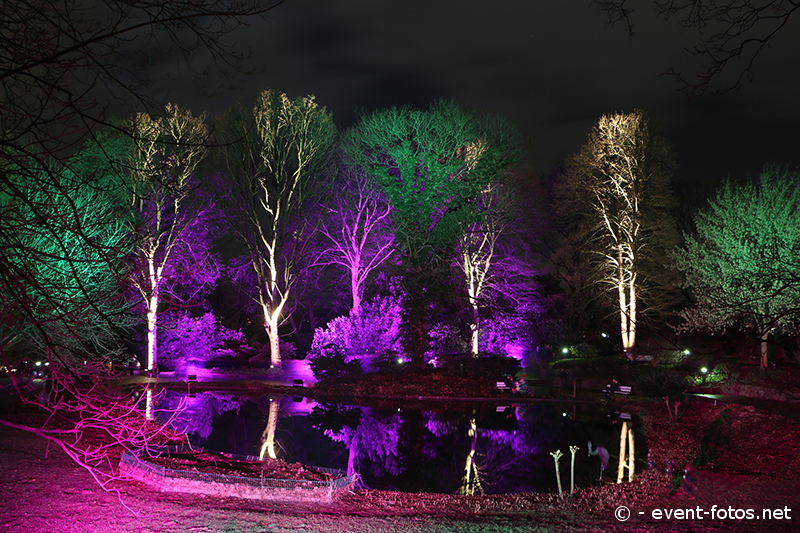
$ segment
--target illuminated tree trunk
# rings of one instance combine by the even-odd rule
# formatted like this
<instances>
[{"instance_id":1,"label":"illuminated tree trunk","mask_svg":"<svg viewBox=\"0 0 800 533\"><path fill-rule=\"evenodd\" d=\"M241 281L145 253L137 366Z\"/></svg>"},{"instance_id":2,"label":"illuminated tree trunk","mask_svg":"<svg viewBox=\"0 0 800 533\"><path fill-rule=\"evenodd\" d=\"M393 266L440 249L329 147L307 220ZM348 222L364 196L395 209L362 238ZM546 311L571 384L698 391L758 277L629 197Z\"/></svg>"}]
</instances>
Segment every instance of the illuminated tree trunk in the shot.
<instances>
[{"instance_id":1,"label":"illuminated tree trunk","mask_svg":"<svg viewBox=\"0 0 800 533\"><path fill-rule=\"evenodd\" d=\"M635 471L634 461L635 457L634 440L634 435L632 430L628 428L628 480L630 483L633 479Z\"/></svg>"},{"instance_id":2,"label":"illuminated tree trunk","mask_svg":"<svg viewBox=\"0 0 800 533\"><path fill-rule=\"evenodd\" d=\"M265 327L270 343L271 365L275 367L281 367L282 363L280 351L280 341L279 328L281 311L283 307L283 302L276 309L271 310L267 304L263 305L263 309L265 318Z\"/></svg>"},{"instance_id":3,"label":"illuminated tree trunk","mask_svg":"<svg viewBox=\"0 0 800 533\"><path fill-rule=\"evenodd\" d=\"M760 344L761 348L760 368L765 370L768 366L768 332L762 335Z\"/></svg>"},{"instance_id":4,"label":"illuminated tree trunk","mask_svg":"<svg viewBox=\"0 0 800 533\"><path fill-rule=\"evenodd\" d=\"M259 458L263 460L266 455L273 459L277 458L274 445L275 441L275 435L280 407L280 399L270 400L268 420L267 426L262 435L262 445Z\"/></svg>"},{"instance_id":5,"label":"illuminated tree trunk","mask_svg":"<svg viewBox=\"0 0 800 533\"><path fill-rule=\"evenodd\" d=\"M157 312L159 297L158 291L160 278L161 268L156 268L153 258L149 256L148 261L150 292L150 296L147 302L147 317L146 315L148 333L147 334L147 369L154 372L157 368Z\"/></svg>"},{"instance_id":6,"label":"illuminated tree trunk","mask_svg":"<svg viewBox=\"0 0 800 533\"><path fill-rule=\"evenodd\" d=\"M617 284L618 290L622 344L625 351L632 350L635 344L636 322L636 274L626 267L626 261L621 248L618 254L618 282Z\"/></svg>"},{"instance_id":7,"label":"illuminated tree trunk","mask_svg":"<svg viewBox=\"0 0 800 533\"><path fill-rule=\"evenodd\" d=\"M477 355L479 350L479 331L480 327L478 302L489 280L489 271L492 266L495 246L498 235L500 231L499 225L490 222L482 225L475 225L461 240L461 268L465 274L469 301L472 308L473 321L470 325L471 333L471 351L473 355Z\"/></svg>"},{"instance_id":8,"label":"illuminated tree trunk","mask_svg":"<svg viewBox=\"0 0 800 533\"><path fill-rule=\"evenodd\" d=\"M470 451L467 457L465 467L465 474L462 481L462 486L461 493L467 495L474 495L477 488L480 492L480 482L476 466L474 460L478 433L476 423L474 417L470 421L470 428L468 434L470 438Z\"/></svg>"},{"instance_id":9,"label":"illuminated tree trunk","mask_svg":"<svg viewBox=\"0 0 800 533\"><path fill-rule=\"evenodd\" d=\"M473 303L472 307L473 311L473 322L470 327L472 332L471 337L472 354L477 356L479 348L479 312L477 304Z\"/></svg>"}]
</instances>

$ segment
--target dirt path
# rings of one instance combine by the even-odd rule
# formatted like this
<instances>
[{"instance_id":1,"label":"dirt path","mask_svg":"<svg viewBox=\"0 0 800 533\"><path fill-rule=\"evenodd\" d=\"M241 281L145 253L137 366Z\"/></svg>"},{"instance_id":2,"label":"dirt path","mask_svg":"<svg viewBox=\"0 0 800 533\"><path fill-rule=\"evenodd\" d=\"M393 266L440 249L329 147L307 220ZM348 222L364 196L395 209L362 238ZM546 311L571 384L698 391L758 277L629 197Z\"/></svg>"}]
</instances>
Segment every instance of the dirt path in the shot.
<instances>
[{"instance_id":1,"label":"dirt path","mask_svg":"<svg viewBox=\"0 0 800 533\"><path fill-rule=\"evenodd\" d=\"M138 517L123 507L116 494L103 492L87 472L79 468L62 452L34 435L0 425L0 532L199 532L345 532L350 533L405 532L611 532L770 531L797 531L800 512L800 460L797 453L800 431L798 425L750 408L736 408L720 434L737 442L717 454L714 468L701 469L694 495L681 490L670 495L670 479L659 469L650 470L631 483L586 489L572 502L560 503L551 495L476 497L407 494L377 491L359 491L330 506L269 505L188 495L158 493L135 483L115 482L125 504L138 513ZM710 423L719 418L721 410L693 408L677 426L658 419L655 405L647 427L663 437L651 438L650 449L660 460L667 458L678 462L690 459ZM701 506L708 510L714 505L725 507L792 508L791 519L762 521L652 519L653 508L692 509ZM621 523L614 518L614 510L623 503L632 510L632 519Z\"/></svg>"}]
</instances>

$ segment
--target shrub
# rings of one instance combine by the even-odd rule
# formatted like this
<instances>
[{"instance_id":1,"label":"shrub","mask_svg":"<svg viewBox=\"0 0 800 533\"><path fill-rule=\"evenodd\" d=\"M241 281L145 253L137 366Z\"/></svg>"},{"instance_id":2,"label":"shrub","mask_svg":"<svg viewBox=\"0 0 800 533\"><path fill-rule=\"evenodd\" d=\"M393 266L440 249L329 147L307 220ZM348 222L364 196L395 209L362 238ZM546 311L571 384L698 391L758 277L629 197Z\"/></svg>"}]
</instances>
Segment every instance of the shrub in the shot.
<instances>
[{"instance_id":1,"label":"shrub","mask_svg":"<svg viewBox=\"0 0 800 533\"><path fill-rule=\"evenodd\" d=\"M358 360L354 360L347 362L344 354L335 345L329 345L311 354L310 361L310 367L317 381L345 380L349 378L360 376L362 372L361 364Z\"/></svg>"},{"instance_id":2,"label":"shrub","mask_svg":"<svg viewBox=\"0 0 800 533\"><path fill-rule=\"evenodd\" d=\"M348 356L369 354L374 355L383 353L387 351L399 351L399 330L401 322L401 310L399 298L393 297L379 297L364 304L361 308L361 314L357 316L346 315L334 319L328 323L326 328L316 328L311 350L317 352L326 347L333 346L344 355Z\"/></svg>"},{"instance_id":3,"label":"shrub","mask_svg":"<svg viewBox=\"0 0 800 533\"><path fill-rule=\"evenodd\" d=\"M170 370L184 369L188 366L202 367L214 359L236 360L239 355L239 348L245 343L245 339L241 332L231 330L218 323L213 314L209 312L199 317L179 316L159 333L159 343L158 347L159 365Z\"/></svg>"}]
</instances>

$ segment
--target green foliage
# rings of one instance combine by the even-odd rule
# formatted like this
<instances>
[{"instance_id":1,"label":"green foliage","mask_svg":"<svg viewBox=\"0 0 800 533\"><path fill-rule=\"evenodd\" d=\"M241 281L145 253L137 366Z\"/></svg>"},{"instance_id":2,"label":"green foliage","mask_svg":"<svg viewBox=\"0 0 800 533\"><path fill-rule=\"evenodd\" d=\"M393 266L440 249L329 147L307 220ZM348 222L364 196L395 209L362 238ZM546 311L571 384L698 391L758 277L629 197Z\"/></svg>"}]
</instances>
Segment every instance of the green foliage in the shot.
<instances>
[{"instance_id":1,"label":"green foliage","mask_svg":"<svg viewBox=\"0 0 800 533\"><path fill-rule=\"evenodd\" d=\"M685 245L674 254L675 265L685 273L687 286L692 290L697 305L681 314L685 321L682 330L704 329L721 332L735 325L755 329L760 336L773 329L793 332L798 323L798 304L800 298L800 189L797 185L800 173L767 167L758 180L739 184L729 180L722 185L706 209L697 213L694 220L696 235L685 235Z\"/></svg>"},{"instance_id":2,"label":"green foliage","mask_svg":"<svg viewBox=\"0 0 800 533\"><path fill-rule=\"evenodd\" d=\"M6 175L0 188L0 271L0 304L3 310L0 326L0 341L5 351L20 344L20 349L38 351L56 350L62 358L71 351L84 361L87 356L122 358L119 338L129 325L122 276L122 264L128 246L127 233L113 212L109 195L99 183L87 181L64 168L54 168L28 177Z\"/></svg>"},{"instance_id":3,"label":"green foliage","mask_svg":"<svg viewBox=\"0 0 800 533\"><path fill-rule=\"evenodd\" d=\"M570 357L582 359L587 359L594 358L598 356L598 351L596 346L589 343L584 342L578 344L574 346L569 346L569 353Z\"/></svg>"},{"instance_id":4,"label":"green foliage","mask_svg":"<svg viewBox=\"0 0 800 533\"><path fill-rule=\"evenodd\" d=\"M659 399L667 398L671 400L680 399L688 387L688 383L683 376L672 370L659 367L654 367L639 377L637 381L637 391L650 398Z\"/></svg>"},{"instance_id":5,"label":"green foliage","mask_svg":"<svg viewBox=\"0 0 800 533\"><path fill-rule=\"evenodd\" d=\"M452 103L440 101L431 105L429 110L415 110L408 108L393 108L362 116L357 125L347 133L342 145L345 152L357 164L367 169L376 182L382 187L394 208L393 217L397 242L416 264L424 263L436 252L451 252L465 225L474 221L477 214L470 200L479 196L496 176L515 160L516 151L509 128L498 120L479 116Z\"/></svg>"},{"instance_id":6,"label":"green foliage","mask_svg":"<svg viewBox=\"0 0 800 533\"><path fill-rule=\"evenodd\" d=\"M426 348L426 326L433 301L453 301L454 286L450 269L459 240L471 224L480 222L482 210L477 200L494 180L515 161L517 151L511 130L504 122L468 111L452 103L440 101L432 104L428 110L416 110L406 107L389 109L362 116L354 127L346 133L341 148L354 165L365 170L383 191L391 204L394 239L401 256L405 293L403 330L405 349L418 364Z\"/></svg>"},{"instance_id":7,"label":"green foliage","mask_svg":"<svg viewBox=\"0 0 800 533\"><path fill-rule=\"evenodd\" d=\"M332 345L321 349L316 353L311 355L310 362L310 366L315 378L319 381L339 381L360 376L362 373L361 363L356 359L348 362L342 352Z\"/></svg>"}]
</instances>

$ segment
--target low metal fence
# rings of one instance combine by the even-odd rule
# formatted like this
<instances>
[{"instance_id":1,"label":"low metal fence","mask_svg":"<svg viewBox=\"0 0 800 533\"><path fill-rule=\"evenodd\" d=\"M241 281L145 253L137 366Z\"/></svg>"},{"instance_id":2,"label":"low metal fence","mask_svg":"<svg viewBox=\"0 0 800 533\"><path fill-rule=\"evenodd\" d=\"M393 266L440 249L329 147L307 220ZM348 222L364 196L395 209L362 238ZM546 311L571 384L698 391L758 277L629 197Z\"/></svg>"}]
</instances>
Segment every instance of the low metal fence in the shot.
<instances>
[{"instance_id":1,"label":"low metal fence","mask_svg":"<svg viewBox=\"0 0 800 533\"><path fill-rule=\"evenodd\" d=\"M210 483L249 488L248 494L258 494L258 496L247 495L243 497L263 499L271 499L270 489L280 490L282 496L286 496L285 491L323 491L327 496L326 501L332 501L337 492L354 484L357 474L348 477L344 471L322 467L313 467L318 471L332 475L332 479L327 481L282 479L263 477L252 477L201 472L167 468L148 462L146 458L197 451L187 446L161 446L137 450L133 452L123 452L120 461L123 472L137 472L141 475L134 476L151 483L159 479L165 480L182 480L198 483ZM259 461L258 457L247 455L225 454L225 457L235 460L252 461ZM242 491L234 491L239 495L243 495Z\"/></svg>"}]
</instances>

